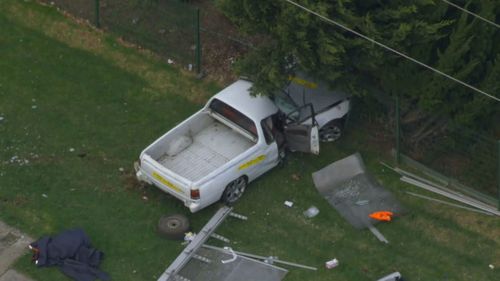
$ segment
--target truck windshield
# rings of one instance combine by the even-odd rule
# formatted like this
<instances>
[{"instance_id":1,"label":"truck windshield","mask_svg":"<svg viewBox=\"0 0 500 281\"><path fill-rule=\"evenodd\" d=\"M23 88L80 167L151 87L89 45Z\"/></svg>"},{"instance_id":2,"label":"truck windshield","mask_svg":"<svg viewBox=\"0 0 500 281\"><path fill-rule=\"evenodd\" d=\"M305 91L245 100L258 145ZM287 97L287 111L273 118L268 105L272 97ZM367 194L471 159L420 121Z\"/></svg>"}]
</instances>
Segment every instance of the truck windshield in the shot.
<instances>
[{"instance_id":1,"label":"truck windshield","mask_svg":"<svg viewBox=\"0 0 500 281\"><path fill-rule=\"evenodd\" d=\"M297 111L298 107L295 103L287 93L283 91L280 91L273 95L273 100L276 105L280 110L282 112L286 115L292 114L288 117L296 121L300 118L299 117L300 113Z\"/></svg>"},{"instance_id":2,"label":"truck windshield","mask_svg":"<svg viewBox=\"0 0 500 281\"><path fill-rule=\"evenodd\" d=\"M252 136L257 137L257 132L255 123L249 118L243 114L232 107L221 101L217 99L213 99L209 106L210 109L238 126L252 135Z\"/></svg>"}]
</instances>

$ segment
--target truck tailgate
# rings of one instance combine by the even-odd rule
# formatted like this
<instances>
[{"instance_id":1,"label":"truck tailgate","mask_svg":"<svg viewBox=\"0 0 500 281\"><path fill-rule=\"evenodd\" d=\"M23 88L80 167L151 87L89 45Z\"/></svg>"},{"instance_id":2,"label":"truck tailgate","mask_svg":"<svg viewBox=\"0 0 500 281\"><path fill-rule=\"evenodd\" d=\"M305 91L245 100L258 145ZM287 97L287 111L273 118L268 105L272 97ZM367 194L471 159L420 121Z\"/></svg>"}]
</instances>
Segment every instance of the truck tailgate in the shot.
<instances>
[{"instance_id":1,"label":"truck tailgate","mask_svg":"<svg viewBox=\"0 0 500 281\"><path fill-rule=\"evenodd\" d=\"M143 155L141 162L141 169L144 173L148 174L159 188L183 200L190 200L190 182L171 171L167 170L163 166L148 155Z\"/></svg>"}]
</instances>

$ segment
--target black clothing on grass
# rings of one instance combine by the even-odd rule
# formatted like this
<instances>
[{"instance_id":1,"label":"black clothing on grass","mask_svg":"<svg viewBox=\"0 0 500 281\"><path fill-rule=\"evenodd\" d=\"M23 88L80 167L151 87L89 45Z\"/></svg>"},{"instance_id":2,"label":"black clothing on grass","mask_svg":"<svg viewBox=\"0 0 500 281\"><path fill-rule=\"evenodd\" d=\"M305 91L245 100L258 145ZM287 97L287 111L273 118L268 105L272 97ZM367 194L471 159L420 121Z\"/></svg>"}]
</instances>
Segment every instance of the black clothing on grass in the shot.
<instances>
[{"instance_id":1,"label":"black clothing on grass","mask_svg":"<svg viewBox=\"0 0 500 281\"><path fill-rule=\"evenodd\" d=\"M63 273L77 281L92 281L99 279L106 281L111 280L107 273L97 269L104 255L103 252L93 248L87 235L80 229L71 229L63 232L53 237L45 236L29 245L35 249L36 256L35 260L38 267L58 266Z\"/></svg>"}]
</instances>

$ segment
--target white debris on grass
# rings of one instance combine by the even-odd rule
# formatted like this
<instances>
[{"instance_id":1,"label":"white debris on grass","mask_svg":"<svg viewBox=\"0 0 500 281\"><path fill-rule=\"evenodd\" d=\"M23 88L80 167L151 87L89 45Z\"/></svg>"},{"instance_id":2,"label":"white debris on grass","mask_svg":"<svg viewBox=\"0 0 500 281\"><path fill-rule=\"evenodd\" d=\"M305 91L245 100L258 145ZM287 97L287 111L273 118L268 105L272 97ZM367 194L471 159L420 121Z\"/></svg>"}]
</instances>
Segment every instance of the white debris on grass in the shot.
<instances>
[{"instance_id":1,"label":"white debris on grass","mask_svg":"<svg viewBox=\"0 0 500 281\"><path fill-rule=\"evenodd\" d=\"M44 193L43 195L42 193L42 197L47 198L48 198L48 195Z\"/></svg>"},{"instance_id":2,"label":"white debris on grass","mask_svg":"<svg viewBox=\"0 0 500 281\"><path fill-rule=\"evenodd\" d=\"M0 116L0 122L4 120L5 118L2 116Z\"/></svg>"},{"instance_id":3,"label":"white debris on grass","mask_svg":"<svg viewBox=\"0 0 500 281\"><path fill-rule=\"evenodd\" d=\"M39 155L35 153L31 152L30 151L29 156L26 156L22 157L18 155L14 155L9 159L5 161L2 162L5 164L12 164L22 166L29 165L34 159L38 159ZM7 151L10 150L14 150L18 151L20 149L12 146L8 146L5 150Z\"/></svg>"},{"instance_id":4,"label":"white debris on grass","mask_svg":"<svg viewBox=\"0 0 500 281\"><path fill-rule=\"evenodd\" d=\"M30 108L34 109L37 109L37 105L34 105Z\"/></svg>"},{"instance_id":5,"label":"white debris on grass","mask_svg":"<svg viewBox=\"0 0 500 281\"><path fill-rule=\"evenodd\" d=\"M69 152L74 152L76 150L73 148L69 148Z\"/></svg>"},{"instance_id":6,"label":"white debris on grass","mask_svg":"<svg viewBox=\"0 0 500 281\"><path fill-rule=\"evenodd\" d=\"M121 166L118 170L121 172L124 172L126 170L122 167Z\"/></svg>"}]
</instances>

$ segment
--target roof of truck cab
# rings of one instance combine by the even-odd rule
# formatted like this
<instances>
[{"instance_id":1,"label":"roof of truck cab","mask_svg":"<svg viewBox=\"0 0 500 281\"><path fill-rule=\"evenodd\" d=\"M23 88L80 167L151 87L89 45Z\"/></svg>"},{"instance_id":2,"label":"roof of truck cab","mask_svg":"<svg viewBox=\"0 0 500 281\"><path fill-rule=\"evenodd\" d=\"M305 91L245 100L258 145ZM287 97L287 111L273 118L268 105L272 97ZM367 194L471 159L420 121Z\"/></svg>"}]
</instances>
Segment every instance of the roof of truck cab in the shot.
<instances>
[{"instance_id":1,"label":"roof of truck cab","mask_svg":"<svg viewBox=\"0 0 500 281\"><path fill-rule=\"evenodd\" d=\"M238 80L224 89L213 97L218 99L229 105L253 120L255 122L259 122L263 119L277 112L278 109L268 96L257 95L259 96L253 96L249 93L252 86L251 82L244 80Z\"/></svg>"}]
</instances>

